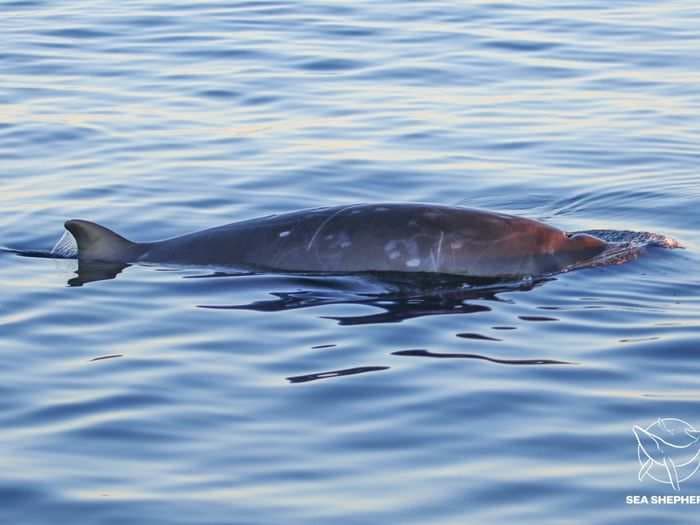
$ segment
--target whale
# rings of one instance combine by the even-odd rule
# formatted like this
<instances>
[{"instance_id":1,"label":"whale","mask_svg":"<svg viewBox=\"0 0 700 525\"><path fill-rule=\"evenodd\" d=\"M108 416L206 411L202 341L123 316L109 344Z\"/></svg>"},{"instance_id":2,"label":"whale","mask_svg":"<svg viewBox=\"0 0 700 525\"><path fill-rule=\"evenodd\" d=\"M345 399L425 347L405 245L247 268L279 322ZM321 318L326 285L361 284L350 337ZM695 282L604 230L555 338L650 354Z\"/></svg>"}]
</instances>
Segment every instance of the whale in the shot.
<instances>
[{"instance_id":1,"label":"whale","mask_svg":"<svg viewBox=\"0 0 700 525\"><path fill-rule=\"evenodd\" d=\"M657 465L663 468L673 489L677 491L681 480L678 469L697 461L700 451L700 433L681 420L668 418L658 420L647 429L634 425L633 432L637 440L640 457L643 461L638 474L638 478L641 482L649 473L653 466ZM697 465L694 466L693 474L697 469Z\"/></svg>"},{"instance_id":2,"label":"whale","mask_svg":"<svg viewBox=\"0 0 700 525\"><path fill-rule=\"evenodd\" d=\"M558 273L574 267L599 255L609 246L605 241L589 234L571 234L534 219L466 207L407 203L377 203L315 208L254 218L155 242L134 242L101 225L86 220L72 219L65 222L65 227L76 240L79 263L124 264L151 263L173 265L229 267L254 271L344 273L367 272L438 273L483 278L513 278Z\"/></svg>"}]
</instances>

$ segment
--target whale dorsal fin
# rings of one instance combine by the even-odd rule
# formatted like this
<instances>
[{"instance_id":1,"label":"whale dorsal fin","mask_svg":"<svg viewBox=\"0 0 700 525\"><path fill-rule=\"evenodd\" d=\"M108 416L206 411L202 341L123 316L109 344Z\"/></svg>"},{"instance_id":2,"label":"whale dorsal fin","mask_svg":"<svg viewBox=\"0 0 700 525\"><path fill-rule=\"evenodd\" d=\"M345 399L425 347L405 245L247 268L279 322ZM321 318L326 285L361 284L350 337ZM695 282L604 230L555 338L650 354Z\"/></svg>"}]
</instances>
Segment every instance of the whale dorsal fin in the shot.
<instances>
[{"instance_id":1,"label":"whale dorsal fin","mask_svg":"<svg viewBox=\"0 0 700 525\"><path fill-rule=\"evenodd\" d=\"M70 220L65 223L65 227L74 237L78 246L78 259L88 261L121 262L133 262L144 250L142 245L130 241L109 229L95 223L83 220Z\"/></svg>"}]
</instances>

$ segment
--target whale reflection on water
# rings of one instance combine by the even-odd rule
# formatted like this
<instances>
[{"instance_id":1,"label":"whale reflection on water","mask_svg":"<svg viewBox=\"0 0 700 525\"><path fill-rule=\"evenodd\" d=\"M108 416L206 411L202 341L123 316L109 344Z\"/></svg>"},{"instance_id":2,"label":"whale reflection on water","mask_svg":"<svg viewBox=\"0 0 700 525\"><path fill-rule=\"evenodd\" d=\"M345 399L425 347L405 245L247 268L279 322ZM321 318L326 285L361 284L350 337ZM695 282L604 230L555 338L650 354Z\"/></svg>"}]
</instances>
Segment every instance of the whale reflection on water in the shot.
<instances>
[{"instance_id":1,"label":"whale reflection on water","mask_svg":"<svg viewBox=\"0 0 700 525\"><path fill-rule=\"evenodd\" d=\"M469 301L500 301L497 294L508 291L528 290L543 283L548 279L534 280L529 279L517 282L477 281L434 274L414 276L411 281L394 274L364 274L345 276L299 276L293 281L298 289L287 291L268 291L267 295L275 297L241 304L201 304L200 308L216 310L246 310L262 312L277 312L332 305L354 305L371 307L373 311L364 315L321 316L326 319L335 320L342 326L394 323L426 316L468 314L491 311L491 307Z\"/></svg>"}]
</instances>

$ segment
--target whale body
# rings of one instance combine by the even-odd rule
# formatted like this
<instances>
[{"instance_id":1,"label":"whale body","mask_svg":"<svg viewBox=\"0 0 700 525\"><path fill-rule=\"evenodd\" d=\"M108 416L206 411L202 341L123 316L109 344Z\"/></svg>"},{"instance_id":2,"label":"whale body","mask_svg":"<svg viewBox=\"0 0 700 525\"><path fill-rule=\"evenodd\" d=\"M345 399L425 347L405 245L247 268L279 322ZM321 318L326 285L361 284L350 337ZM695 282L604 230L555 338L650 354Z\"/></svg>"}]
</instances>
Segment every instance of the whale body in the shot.
<instances>
[{"instance_id":1,"label":"whale body","mask_svg":"<svg viewBox=\"0 0 700 525\"><path fill-rule=\"evenodd\" d=\"M594 257L606 249L607 243L591 235L566 233L556 228L532 219L468 208L426 204L387 203L318 208L274 215L238 222L156 242L133 242L100 225L85 220L69 220L64 225L77 241L79 261L110 263L158 263L184 265L231 267L263 271L348 273L357 272L432 272L478 277L509 277L543 275L562 271Z\"/></svg>"}]
</instances>

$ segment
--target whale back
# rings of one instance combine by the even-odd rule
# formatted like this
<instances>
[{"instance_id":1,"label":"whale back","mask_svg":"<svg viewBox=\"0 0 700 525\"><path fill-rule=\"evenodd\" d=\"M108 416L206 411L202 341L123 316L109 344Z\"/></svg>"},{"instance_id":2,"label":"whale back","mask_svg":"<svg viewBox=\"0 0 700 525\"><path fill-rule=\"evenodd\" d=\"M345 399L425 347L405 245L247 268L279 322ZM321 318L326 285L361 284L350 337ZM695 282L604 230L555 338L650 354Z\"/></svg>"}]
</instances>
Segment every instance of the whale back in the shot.
<instances>
[{"instance_id":1,"label":"whale back","mask_svg":"<svg viewBox=\"0 0 700 525\"><path fill-rule=\"evenodd\" d=\"M424 204L387 203L383 204L362 204L305 210L243 221L152 243L134 243L103 227L87 221L70 220L65 225L77 240L80 260L129 263L137 262L234 267L254 271L318 272L421 272L466 275L477 277L505 277L554 273L584 261L604 248L606 243L594 237L583 235L570 236L561 230L532 219L474 209Z\"/></svg>"}]
</instances>

